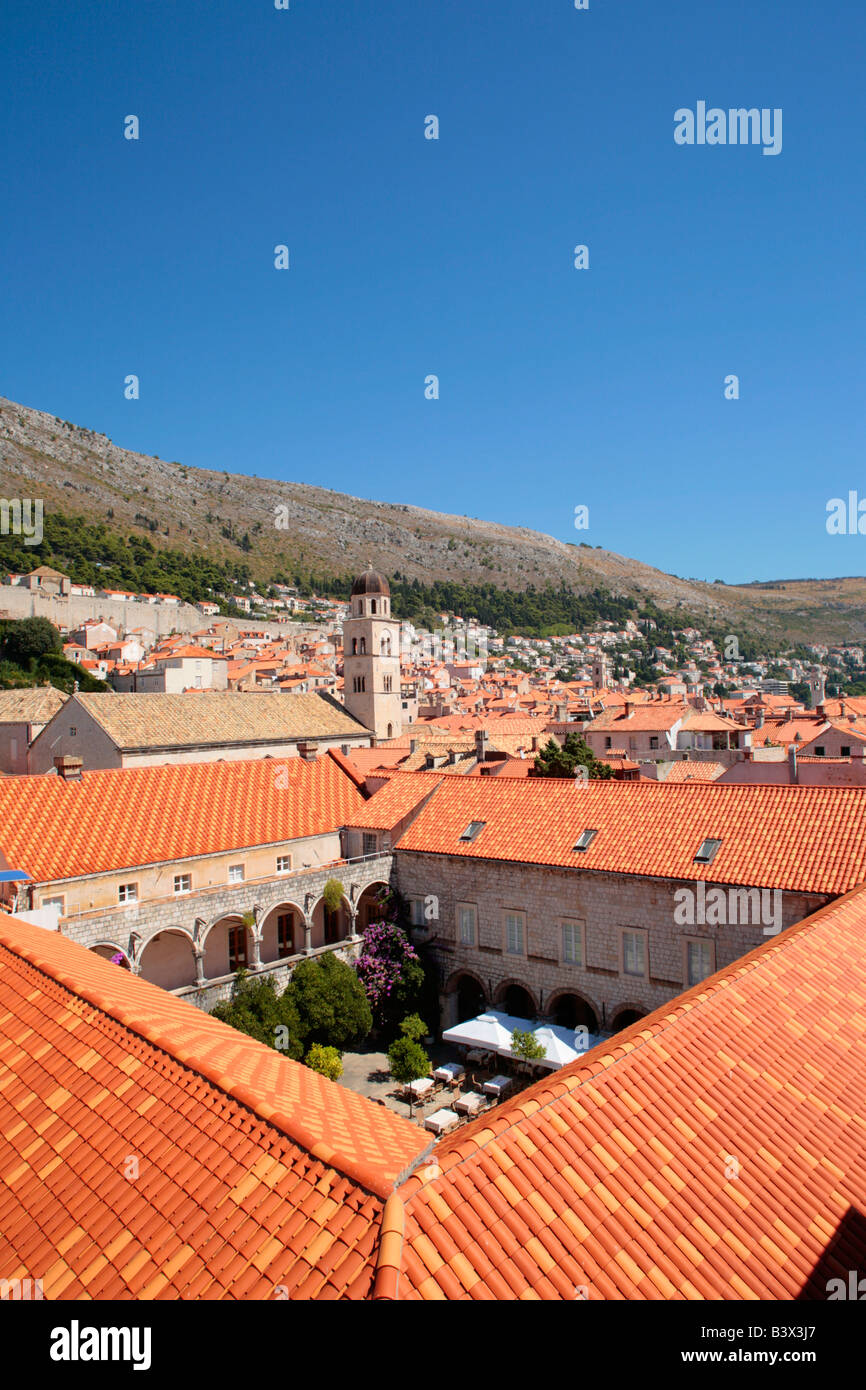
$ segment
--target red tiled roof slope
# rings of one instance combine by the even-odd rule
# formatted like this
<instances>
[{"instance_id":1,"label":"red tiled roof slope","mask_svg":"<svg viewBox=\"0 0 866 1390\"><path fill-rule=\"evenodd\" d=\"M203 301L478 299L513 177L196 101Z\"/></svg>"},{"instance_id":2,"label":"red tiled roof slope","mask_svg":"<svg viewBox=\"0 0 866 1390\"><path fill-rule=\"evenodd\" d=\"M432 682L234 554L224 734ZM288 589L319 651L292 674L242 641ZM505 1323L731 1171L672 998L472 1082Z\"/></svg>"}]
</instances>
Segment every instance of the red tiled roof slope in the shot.
<instances>
[{"instance_id":1,"label":"red tiled roof slope","mask_svg":"<svg viewBox=\"0 0 866 1390\"><path fill-rule=\"evenodd\" d=\"M429 1136L403 1118L295 1062L162 989L118 967L64 937L5 916L0 919L0 945L8 968L17 957L43 973L42 989L54 1003L61 999L56 986L78 997L78 1005L93 1023L89 1005L166 1054L172 1063L191 1070L308 1151L313 1157L384 1197L428 1147ZM8 1067L26 1040L26 1022L22 1019L17 1032L7 1021L0 1044L0 1067ZM44 1056L42 1089L33 1089L32 1099L39 1105L44 1100L52 1063ZM0 972L0 991L6 987L6 974ZM86 1038L88 1029L82 1025L78 1035ZM69 1085L59 1075L57 1084Z\"/></svg>"},{"instance_id":2,"label":"red tiled roof slope","mask_svg":"<svg viewBox=\"0 0 866 1390\"><path fill-rule=\"evenodd\" d=\"M418 1299L573 1299L582 1287L589 1299L764 1299L827 1298L826 1278L843 1277L866 1257L860 1214L866 1210L866 894L859 890L782 934L574 1063L438 1145L435 1162L404 1183L405 1228L400 1255L379 1272L376 1296ZM858 1230L842 1237L853 1216Z\"/></svg>"},{"instance_id":3,"label":"red tiled roof slope","mask_svg":"<svg viewBox=\"0 0 866 1390\"><path fill-rule=\"evenodd\" d=\"M866 790L858 788L762 785L660 784L649 780L632 782L531 779L446 778L397 842L398 849L621 873L832 894L844 893L866 879ZM695 855L706 838L722 839L721 847L710 864L695 864ZM584 828L599 830L587 852L575 854L573 847ZM471 841L459 840L470 821L485 821L484 829Z\"/></svg>"},{"instance_id":4,"label":"red tiled roof slope","mask_svg":"<svg viewBox=\"0 0 866 1390\"><path fill-rule=\"evenodd\" d=\"M55 775L0 778L0 849L13 867L25 870L38 882L272 843L334 831L359 812L365 802L353 778L327 754L309 763L300 758L235 761L103 770L83 773L80 781L67 781Z\"/></svg>"}]
</instances>

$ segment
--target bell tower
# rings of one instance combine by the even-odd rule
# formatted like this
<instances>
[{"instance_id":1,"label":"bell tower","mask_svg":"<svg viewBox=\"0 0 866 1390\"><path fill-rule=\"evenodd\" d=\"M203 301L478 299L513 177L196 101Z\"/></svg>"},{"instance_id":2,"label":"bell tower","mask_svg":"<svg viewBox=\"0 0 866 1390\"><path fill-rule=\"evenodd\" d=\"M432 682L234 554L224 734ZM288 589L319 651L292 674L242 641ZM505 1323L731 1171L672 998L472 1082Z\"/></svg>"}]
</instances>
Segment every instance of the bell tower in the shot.
<instances>
[{"instance_id":1,"label":"bell tower","mask_svg":"<svg viewBox=\"0 0 866 1390\"><path fill-rule=\"evenodd\" d=\"M399 736L402 731L402 707L400 677L400 624L391 617L389 584L386 578L369 567L352 585L349 616L343 623L344 683L344 707L381 741Z\"/></svg>"}]
</instances>

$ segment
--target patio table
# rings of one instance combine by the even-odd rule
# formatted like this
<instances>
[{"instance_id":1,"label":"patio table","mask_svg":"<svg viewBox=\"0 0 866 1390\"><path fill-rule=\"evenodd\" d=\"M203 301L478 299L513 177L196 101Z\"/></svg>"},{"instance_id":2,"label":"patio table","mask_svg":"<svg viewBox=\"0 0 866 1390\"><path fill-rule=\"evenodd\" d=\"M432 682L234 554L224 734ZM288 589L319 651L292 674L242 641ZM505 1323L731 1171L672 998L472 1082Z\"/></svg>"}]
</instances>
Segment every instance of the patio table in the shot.
<instances>
[{"instance_id":1,"label":"patio table","mask_svg":"<svg viewBox=\"0 0 866 1390\"><path fill-rule=\"evenodd\" d=\"M421 1100L427 1097L432 1093L434 1085L432 1078L427 1077L417 1079L407 1085L406 1091L411 1092L415 1100Z\"/></svg>"},{"instance_id":2,"label":"patio table","mask_svg":"<svg viewBox=\"0 0 866 1390\"><path fill-rule=\"evenodd\" d=\"M451 1109L442 1108L433 1113L424 1120L424 1127L438 1136L456 1127L460 1117Z\"/></svg>"},{"instance_id":3,"label":"patio table","mask_svg":"<svg viewBox=\"0 0 866 1390\"><path fill-rule=\"evenodd\" d=\"M435 1079L452 1086L458 1085L465 1077L465 1069L460 1063L454 1062L447 1062L435 1068L433 1074Z\"/></svg>"},{"instance_id":4,"label":"patio table","mask_svg":"<svg viewBox=\"0 0 866 1390\"><path fill-rule=\"evenodd\" d=\"M488 1103L485 1097L477 1092L470 1092L458 1098L453 1103L453 1109L459 1113L472 1116L478 1114Z\"/></svg>"},{"instance_id":5,"label":"patio table","mask_svg":"<svg viewBox=\"0 0 866 1390\"><path fill-rule=\"evenodd\" d=\"M502 1075L496 1075L483 1085L483 1091L487 1094L498 1098L502 1096L512 1083L512 1078Z\"/></svg>"}]
</instances>

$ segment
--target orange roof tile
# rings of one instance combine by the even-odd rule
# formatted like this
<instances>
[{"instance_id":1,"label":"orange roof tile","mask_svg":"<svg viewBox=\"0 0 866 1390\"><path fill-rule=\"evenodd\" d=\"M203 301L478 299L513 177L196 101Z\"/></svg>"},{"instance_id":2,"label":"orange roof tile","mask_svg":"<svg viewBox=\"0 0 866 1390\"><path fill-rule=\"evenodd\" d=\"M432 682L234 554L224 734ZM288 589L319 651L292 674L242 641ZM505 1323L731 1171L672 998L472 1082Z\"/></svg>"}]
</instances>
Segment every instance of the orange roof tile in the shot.
<instances>
[{"instance_id":1,"label":"orange roof tile","mask_svg":"<svg viewBox=\"0 0 866 1390\"><path fill-rule=\"evenodd\" d=\"M352 778L328 755L309 762L302 759L238 761L102 770L84 773L79 783L54 776L14 776L0 779L0 850L9 863L28 872L38 883L263 844L271 844L336 830L365 804Z\"/></svg>"},{"instance_id":2,"label":"orange roof tile","mask_svg":"<svg viewBox=\"0 0 866 1390\"><path fill-rule=\"evenodd\" d=\"M383 1201L429 1147L424 1131L55 933L0 917L0 1079L0 1278L43 1278L45 1298L274 1298L282 1285L291 1297L364 1297L371 1287ZM140 1163L133 1177L124 1168L131 1155Z\"/></svg>"},{"instance_id":3,"label":"orange roof tile","mask_svg":"<svg viewBox=\"0 0 866 1390\"><path fill-rule=\"evenodd\" d=\"M573 782L569 779L512 779L447 777L396 844L400 850L669 878L839 894L866 880L866 797L862 788L727 784L660 784L651 780ZM706 838L722 839L721 846L710 865L694 863L698 848ZM586 827L599 830L588 850L578 855L572 847ZM484 829L469 843L459 838L470 821L485 821Z\"/></svg>"},{"instance_id":4,"label":"orange roof tile","mask_svg":"<svg viewBox=\"0 0 866 1390\"><path fill-rule=\"evenodd\" d=\"M389 1201L390 1265L381 1264L374 1296L407 1299L509 1299L532 1296L548 1299L827 1299L827 1279L863 1265L866 1255L862 1218L866 1194L866 896L862 890L822 910L551 1076L439 1143L433 1164L417 1171L400 1189L404 1212Z\"/></svg>"}]
</instances>

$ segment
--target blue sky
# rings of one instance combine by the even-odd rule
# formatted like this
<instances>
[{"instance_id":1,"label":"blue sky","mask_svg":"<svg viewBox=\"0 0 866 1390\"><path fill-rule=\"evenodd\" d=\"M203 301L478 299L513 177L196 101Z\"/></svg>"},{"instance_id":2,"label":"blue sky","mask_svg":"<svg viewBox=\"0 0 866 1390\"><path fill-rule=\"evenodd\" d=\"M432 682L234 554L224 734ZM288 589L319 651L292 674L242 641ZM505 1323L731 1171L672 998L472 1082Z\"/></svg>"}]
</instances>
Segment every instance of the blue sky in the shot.
<instances>
[{"instance_id":1,"label":"blue sky","mask_svg":"<svg viewBox=\"0 0 866 1390\"><path fill-rule=\"evenodd\" d=\"M63 0L4 0L0 29L0 103L6 141L1 249L0 394L109 434L117 443L192 465L247 472L520 525L614 549L686 577L741 579L866 573L866 537L826 534L826 501L866 487L863 408L866 121L866 7L858 0L822 5L794 0L591 0L588 12L565 0L293 0L287 13L268 0L122 0L76 7ZM755 146L677 146L673 112L703 100L710 106L783 109L783 150L773 158ZM123 119L133 112L142 124L138 142L123 139ZM291 269L274 270L274 245L290 246ZM140 400L123 399L126 374L140 376ZM574 270L573 247L589 245L590 269ZM590 530L574 531L575 505L589 506ZM424 139L424 118L439 116L440 140ZM440 399L424 399L427 374L439 375ZM740 377L740 400L723 397L729 373Z\"/></svg>"}]
</instances>

